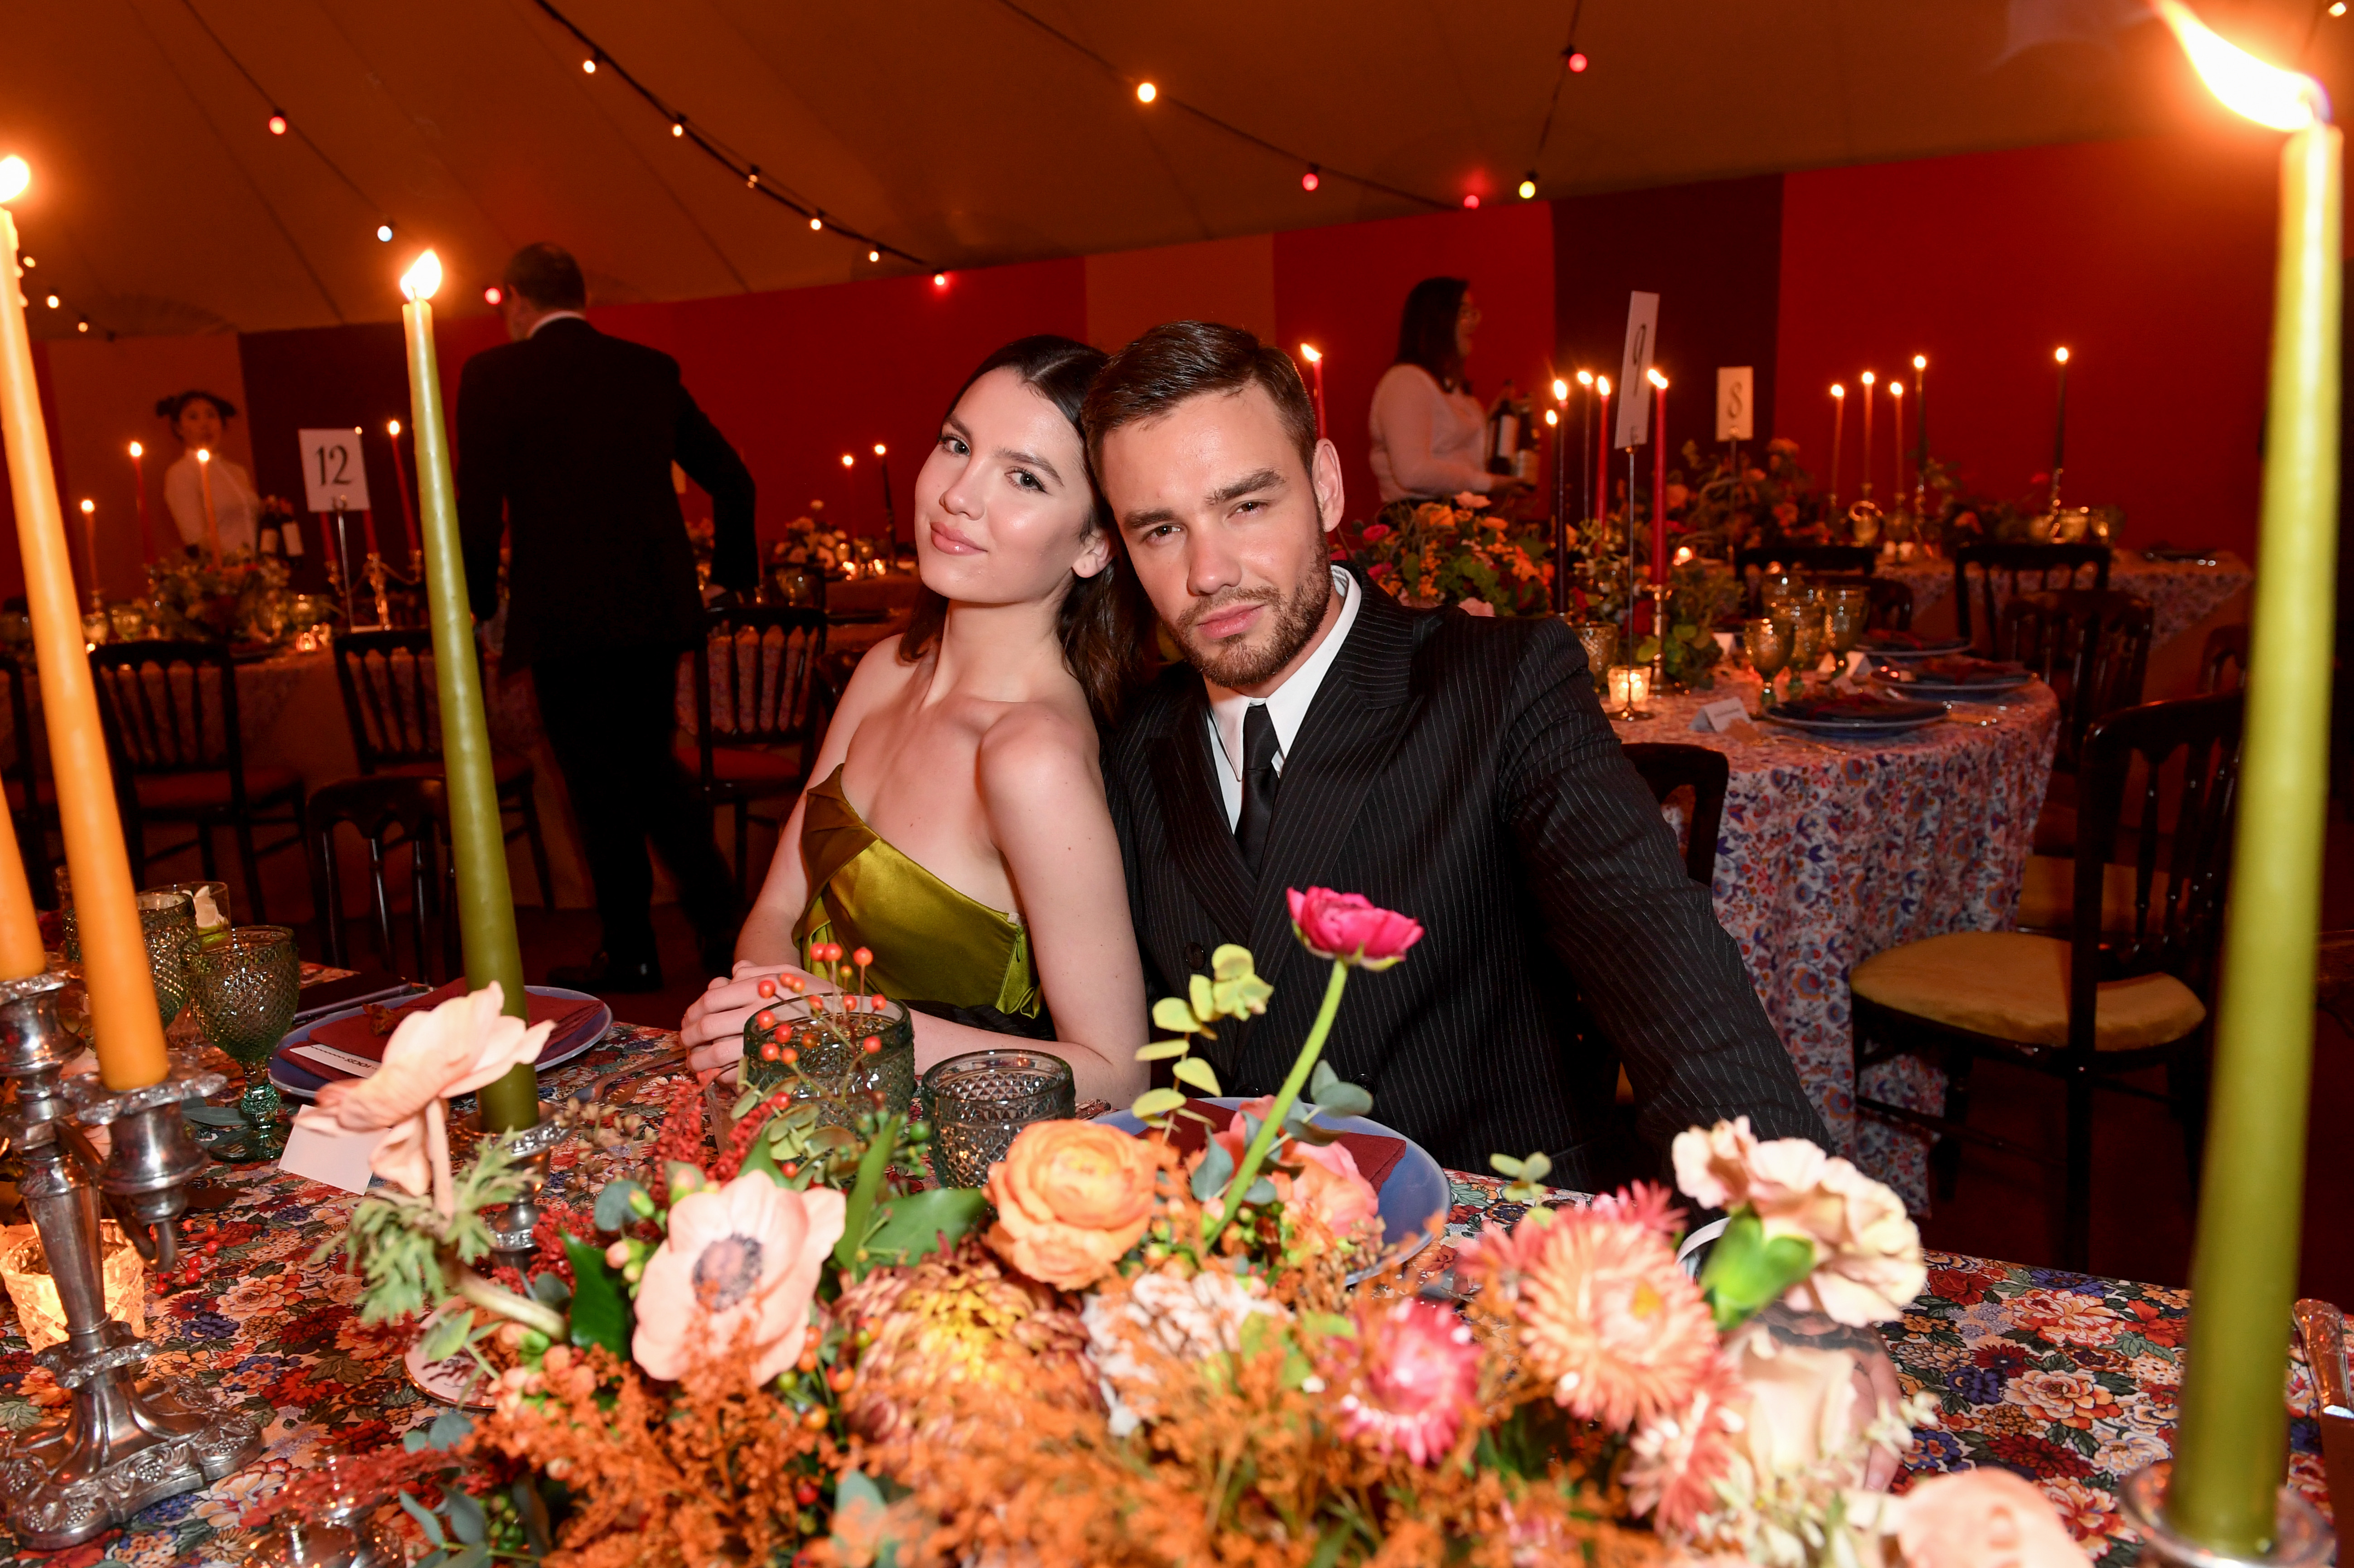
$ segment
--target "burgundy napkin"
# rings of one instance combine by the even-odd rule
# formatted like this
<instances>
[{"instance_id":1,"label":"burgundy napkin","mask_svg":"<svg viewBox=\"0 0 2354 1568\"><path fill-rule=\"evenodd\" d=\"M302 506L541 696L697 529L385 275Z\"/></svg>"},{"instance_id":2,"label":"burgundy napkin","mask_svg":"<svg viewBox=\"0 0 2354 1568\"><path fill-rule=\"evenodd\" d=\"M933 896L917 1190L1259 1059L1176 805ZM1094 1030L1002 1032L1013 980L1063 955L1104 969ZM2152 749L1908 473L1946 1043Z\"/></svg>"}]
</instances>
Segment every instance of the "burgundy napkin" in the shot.
<instances>
[{"instance_id":1,"label":"burgundy napkin","mask_svg":"<svg viewBox=\"0 0 2354 1568\"><path fill-rule=\"evenodd\" d=\"M312 1028L309 1042L378 1063L390 1033L376 1033L365 1012ZM534 992L528 996L528 1024L554 1023L542 1054L562 1044L570 1031L599 1010L599 1001L541 996ZM431 1008L465 993L468 988L461 978L392 1011L395 1020L403 1020L413 1011ZM301 1059L305 1069L329 1080L356 1076L329 1063L306 1055Z\"/></svg>"},{"instance_id":2,"label":"burgundy napkin","mask_svg":"<svg viewBox=\"0 0 2354 1568\"><path fill-rule=\"evenodd\" d=\"M1914 670L1915 678L1954 684L2000 683L2012 681L2028 673L2025 665L2015 662L1985 660L1967 655L1946 655L1922 662Z\"/></svg>"},{"instance_id":3,"label":"burgundy napkin","mask_svg":"<svg viewBox=\"0 0 2354 1568\"><path fill-rule=\"evenodd\" d=\"M1377 1192L1403 1155L1405 1145L1402 1139L1343 1131L1336 1141L1349 1150L1362 1176ZM1224 1130L1232 1121L1236 1112L1200 1099L1189 1099L1183 1109L1209 1118L1208 1124L1181 1113L1174 1118L1171 1143L1181 1154L1190 1155L1204 1146L1212 1129Z\"/></svg>"}]
</instances>

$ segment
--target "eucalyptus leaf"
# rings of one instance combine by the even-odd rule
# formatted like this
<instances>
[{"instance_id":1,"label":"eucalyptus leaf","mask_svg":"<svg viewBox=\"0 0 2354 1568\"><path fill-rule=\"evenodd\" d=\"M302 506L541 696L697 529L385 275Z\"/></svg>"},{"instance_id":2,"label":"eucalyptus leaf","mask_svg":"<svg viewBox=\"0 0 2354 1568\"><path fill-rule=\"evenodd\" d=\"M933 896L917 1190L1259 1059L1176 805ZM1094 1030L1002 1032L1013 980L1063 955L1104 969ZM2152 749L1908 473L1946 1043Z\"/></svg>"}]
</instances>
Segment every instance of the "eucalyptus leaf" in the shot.
<instances>
[{"instance_id":1,"label":"eucalyptus leaf","mask_svg":"<svg viewBox=\"0 0 2354 1568\"><path fill-rule=\"evenodd\" d=\"M535 1276L531 1282L530 1292L533 1298L558 1310L565 1308L571 1299L571 1287L558 1276L551 1271Z\"/></svg>"},{"instance_id":2,"label":"eucalyptus leaf","mask_svg":"<svg viewBox=\"0 0 2354 1568\"><path fill-rule=\"evenodd\" d=\"M1184 1055L1191 1048L1190 1042L1179 1039L1155 1043L1140 1049L1135 1054L1135 1060L1149 1062L1172 1059Z\"/></svg>"},{"instance_id":3,"label":"eucalyptus leaf","mask_svg":"<svg viewBox=\"0 0 2354 1568\"><path fill-rule=\"evenodd\" d=\"M1189 977L1188 996L1191 1010L1197 1019L1206 1022L1217 1015L1213 982L1208 977L1197 974Z\"/></svg>"},{"instance_id":4,"label":"eucalyptus leaf","mask_svg":"<svg viewBox=\"0 0 2354 1568\"><path fill-rule=\"evenodd\" d=\"M446 1547L449 1542L437 1516L419 1503L406 1490L398 1495L399 1505L418 1525L429 1542L436 1547Z\"/></svg>"},{"instance_id":5,"label":"eucalyptus leaf","mask_svg":"<svg viewBox=\"0 0 2354 1568\"><path fill-rule=\"evenodd\" d=\"M1273 1202L1277 1195L1276 1190L1268 1179L1261 1175L1244 1194L1244 1202L1255 1204L1264 1204Z\"/></svg>"},{"instance_id":6,"label":"eucalyptus leaf","mask_svg":"<svg viewBox=\"0 0 2354 1568\"><path fill-rule=\"evenodd\" d=\"M1255 958L1248 948L1236 944L1228 943L1218 946L1212 954L1212 974L1214 979L1221 981L1235 980L1255 973Z\"/></svg>"},{"instance_id":7,"label":"eucalyptus leaf","mask_svg":"<svg viewBox=\"0 0 2354 1568\"><path fill-rule=\"evenodd\" d=\"M452 1408L440 1411L425 1430L428 1446L439 1451L451 1451L472 1433L473 1423L462 1411Z\"/></svg>"},{"instance_id":8,"label":"eucalyptus leaf","mask_svg":"<svg viewBox=\"0 0 2354 1568\"><path fill-rule=\"evenodd\" d=\"M487 1522L480 1502L461 1488L452 1486L445 1489L444 1494L449 1513L451 1531L461 1542L468 1545L480 1545L487 1539Z\"/></svg>"},{"instance_id":9,"label":"eucalyptus leaf","mask_svg":"<svg viewBox=\"0 0 2354 1568\"><path fill-rule=\"evenodd\" d=\"M599 1231L620 1232L638 1216L632 1202L632 1195L645 1195L645 1190L637 1182L624 1179L608 1183L598 1194L594 1209L594 1221Z\"/></svg>"},{"instance_id":10,"label":"eucalyptus leaf","mask_svg":"<svg viewBox=\"0 0 2354 1568\"><path fill-rule=\"evenodd\" d=\"M1176 1089L1164 1088L1149 1090L1131 1104L1131 1112L1140 1119L1147 1119L1173 1111L1183 1106L1187 1098L1184 1093Z\"/></svg>"},{"instance_id":11,"label":"eucalyptus leaf","mask_svg":"<svg viewBox=\"0 0 2354 1568\"><path fill-rule=\"evenodd\" d=\"M1314 1096L1320 1109L1337 1116L1363 1117L1371 1111L1373 1103L1372 1096L1359 1086L1337 1080Z\"/></svg>"},{"instance_id":12,"label":"eucalyptus leaf","mask_svg":"<svg viewBox=\"0 0 2354 1568\"><path fill-rule=\"evenodd\" d=\"M1499 1173L1509 1177L1519 1178L1523 1174L1523 1163L1520 1159L1495 1152L1490 1156L1490 1168Z\"/></svg>"},{"instance_id":13,"label":"eucalyptus leaf","mask_svg":"<svg viewBox=\"0 0 2354 1568\"><path fill-rule=\"evenodd\" d=\"M1176 1062L1172 1069L1173 1075L1180 1081L1191 1085L1210 1096L1218 1096L1223 1092L1214 1071L1204 1059L1194 1056L1188 1056Z\"/></svg>"},{"instance_id":14,"label":"eucalyptus leaf","mask_svg":"<svg viewBox=\"0 0 2354 1568\"><path fill-rule=\"evenodd\" d=\"M491 1559L491 1551L486 1542L466 1546L451 1554L443 1568L485 1568Z\"/></svg>"},{"instance_id":15,"label":"eucalyptus leaf","mask_svg":"<svg viewBox=\"0 0 2354 1568\"><path fill-rule=\"evenodd\" d=\"M1197 1201L1206 1202L1224 1191L1235 1171L1234 1160L1224 1145L1214 1139L1205 1143L1202 1160L1191 1178L1191 1192Z\"/></svg>"},{"instance_id":16,"label":"eucalyptus leaf","mask_svg":"<svg viewBox=\"0 0 2354 1568\"><path fill-rule=\"evenodd\" d=\"M1308 1098L1322 1104L1322 1092L1331 1085L1340 1081L1337 1074L1327 1060L1320 1058L1314 1065L1308 1087Z\"/></svg>"},{"instance_id":17,"label":"eucalyptus leaf","mask_svg":"<svg viewBox=\"0 0 2354 1568\"><path fill-rule=\"evenodd\" d=\"M436 1319L422 1340L421 1353L423 1361L429 1364L445 1359L458 1352L466 1343L472 1321L471 1313L462 1309L449 1313Z\"/></svg>"},{"instance_id":18,"label":"eucalyptus leaf","mask_svg":"<svg viewBox=\"0 0 2354 1568\"><path fill-rule=\"evenodd\" d=\"M1163 997L1154 1003L1151 1012L1151 1022L1159 1029L1180 1034L1200 1032L1201 1024L1183 998Z\"/></svg>"}]
</instances>

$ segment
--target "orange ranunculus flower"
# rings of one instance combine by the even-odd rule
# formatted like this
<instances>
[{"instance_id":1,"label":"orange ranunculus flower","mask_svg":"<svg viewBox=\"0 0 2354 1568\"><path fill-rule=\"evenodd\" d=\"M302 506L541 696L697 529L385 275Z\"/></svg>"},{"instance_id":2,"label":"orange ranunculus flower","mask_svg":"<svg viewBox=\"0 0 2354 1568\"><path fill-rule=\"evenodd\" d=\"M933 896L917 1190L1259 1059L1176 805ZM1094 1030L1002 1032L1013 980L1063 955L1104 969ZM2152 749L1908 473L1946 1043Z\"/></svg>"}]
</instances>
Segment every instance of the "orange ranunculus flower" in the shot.
<instances>
[{"instance_id":1,"label":"orange ranunculus flower","mask_svg":"<svg viewBox=\"0 0 2354 1568\"><path fill-rule=\"evenodd\" d=\"M1077 1120L1034 1123L1021 1130L1004 1159L991 1168L986 1191L999 1215L988 1236L991 1248L1023 1274L1061 1289L1081 1290L1103 1278L1142 1236L1152 1216L1157 1173L1169 1160L1168 1147L1160 1139L1133 1137L1112 1127Z\"/></svg>"}]
</instances>

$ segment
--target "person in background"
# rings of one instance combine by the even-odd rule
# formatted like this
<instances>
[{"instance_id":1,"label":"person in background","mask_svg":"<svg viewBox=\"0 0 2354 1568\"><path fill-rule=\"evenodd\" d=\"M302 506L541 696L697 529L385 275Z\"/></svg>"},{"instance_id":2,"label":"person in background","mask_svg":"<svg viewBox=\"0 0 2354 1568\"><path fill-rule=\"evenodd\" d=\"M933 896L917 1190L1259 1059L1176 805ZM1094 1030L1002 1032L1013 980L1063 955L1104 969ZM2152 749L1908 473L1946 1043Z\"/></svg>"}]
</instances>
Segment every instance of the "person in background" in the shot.
<instances>
[{"instance_id":1,"label":"person in background","mask_svg":"<svg viewBox=\"0 0 2354 1568\"><path fill-rule=\"evenodd\" d=\"M527 245L506 266L500 308L512 343L473 355L461 371L457 404L459 511L469 595L479 615L496 608L502 535L510 543L503 669L532 669L542 722L572 799L594 885L604 939L589 963L551 970L550 983L601 992L663 990L652 918L650 838L675 879L707 973L731 969L738 906L734 882L673 747L678 655L701 637L704 619L695 554L671 475L674 461L713 501L713 582L748 595L758 584L753 478L685 389L672 356L600 333L585 319L585 285L577 261L558 246Z\"/></svg>"},{"instance_id":2,"label":"person in background","mask_svg":"<svg viewBox=\"0 0 2354 1568\"><path fill-rule=\"evenodd\" d=\"M235 404L210 391L192 389L162 398L155 406L156 416L166 420L183 452L164 474L164 501L185 546L203 546L208 540L205 497L206 475L196 454L200 450L211 452L209 478L213 514L217 526L219 547L224 553L256 549L260 500L248 471L222 453L226 421L238 416Z\"/></svg>"},{"instance_id":3,"label":"person in background","mask_svg":"<svg viewBox=\"0 0 2354 1568\"><path fill-rule=\"evenodd\" d=\"M1481 317L1466 280L1436 276L1418 282L1409 293L1401 317L1396 361L1376 385L1370 417L1371 461L1384 505L1405 499L1445 497L1466 492L1488 495L1522 487L1519 480L1487 471L1482 451L1486 418L1465 376L1465 364Z\"/></svg>"}]
</instances>

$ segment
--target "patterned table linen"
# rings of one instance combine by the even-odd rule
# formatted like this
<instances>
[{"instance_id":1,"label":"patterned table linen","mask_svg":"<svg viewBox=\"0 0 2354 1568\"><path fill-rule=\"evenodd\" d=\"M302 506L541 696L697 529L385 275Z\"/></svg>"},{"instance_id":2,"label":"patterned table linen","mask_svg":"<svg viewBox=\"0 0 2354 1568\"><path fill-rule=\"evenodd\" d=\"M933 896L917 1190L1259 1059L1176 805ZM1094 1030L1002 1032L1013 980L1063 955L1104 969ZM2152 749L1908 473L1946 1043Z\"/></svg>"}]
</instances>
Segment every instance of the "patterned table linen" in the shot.
<instances>
[{"instance_id":1,"label":"patterned table linen","mask_svg":"<svg viewBox=\"0 0 2354 1568\"><path fill-rule=\"evenodd\" d=\"M220 1247L196 1289L150 1298L148 1330L160 1346L151 1373L250 1411L265 1424L266 1449L258 1464L208 1489L157 1503L124 1531L61 1554L20 1551L0 1531L0 1559L91 1568L103 1562L140 1568L229 1568L254 1542L238 1520L288 1477L334 1453L366 1451L395 1442L439 1411L407 1383L399 1362L413 1330L359 1324L355 1280L311 1255L344 1229L354 1196L266 1169L216 1173L240 1191L237 1202L218 1214ZM2114 1491L2122 1476L2164 1448L2171 1427L2189 1293L1933 1253L1929 1290L1885 1336L1906 1388L1936 1391L1945 1405L1945 1426L1925 1434L1906 1477L1982 1463L2005 1465L2040 1481L2105 1568L2126 1568L2134 1547L2115 1511ZM61 1402L0 1300L0 1428L22 1430ZM546 1200L557 1208L585 1211L600 1185L645 1163L648 1144L618 1152L595 1149L575 1137L556 1150ZM1453 1202L1444 1239L1416 1262L1430 1276L1452 1269L1453 1244L1485 1224L1514 1224L1527 1210L1500 1198L1499 1178L1450 1171ZM570 1094L628 1056L675 1044L674 1034L617 1024L591 1052L548 1076L544 1094ZM2324 1499L2311 1386L2300 1363L2288 1374L2293 1482L2317 1503ZM610 1103L656 1113L689 1079L663 1074L621 1085Z\"/></svg>"},{"instance_id":2,"label":"patterned table linen","mask_svg":"<svg viewBox=\"0 0 2354 1568\"><path fill-rule=\"evenodd\" d=\"M1691 715L1723 691L1662 698L1658 720L1616 725L1622 741L1696 743L1727 753L1732 771L1712 886L1717 917L1737 941L1761 1000L1840 1152L1894 1187L1916 1211L1926 1211L1925 1141L1918 1135L1855 1115L1857 1083L1846 976L1854 964L1889 948L1951 932L2007 928L2014 919L2020 879L2048 779L2057 723L2057 701L2040 683L1994 703L1960 705L1957 713L1995 724L1944 723L1890 740L1820 741L1763 726L1755 739L1690 730ZM1933 1112L1943 1108L1943 1076L1907 1058L1872 1070L1868 1089L1876 1097Z\"/></svg>"},{"instance_id":3,"label":"patterned table linen","mask_svg":"<svg viewBox=\"0 0 2354 1568\"><path fill-rule=\"evenodd\" d=\"M2193 562L2155 562L2145 559L2137 550L2119 549L2112 561L2110 586L2151 602L2155 614L2154 645L2162 645L2199 623L2253 581L2253 570L2242 558L2228 551L2216 551L2212 567ZM1918 559L1903 563L1882 561L1876 574L1906 583L1914 590L1915 621L1951 594L1954 567L1949 559ZM2092 587L2094 574L2088 569L2079 571L2079 586Z\"/></svg>"}]
</instances>

